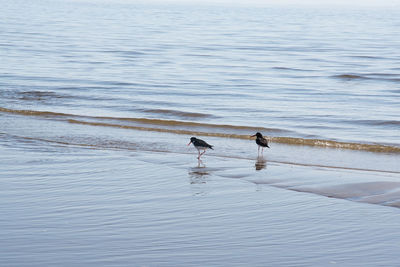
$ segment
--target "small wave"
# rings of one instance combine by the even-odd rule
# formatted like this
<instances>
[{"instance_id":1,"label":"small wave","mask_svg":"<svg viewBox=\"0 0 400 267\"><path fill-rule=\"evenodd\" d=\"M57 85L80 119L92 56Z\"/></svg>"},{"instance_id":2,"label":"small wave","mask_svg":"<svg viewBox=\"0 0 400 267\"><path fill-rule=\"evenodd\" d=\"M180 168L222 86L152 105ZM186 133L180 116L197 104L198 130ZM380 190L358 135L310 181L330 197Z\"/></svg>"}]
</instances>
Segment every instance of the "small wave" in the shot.
<instances>
[{"instance_id":1,"label":"small wave","mask_svg":"<svg viewBox=\"0 0 400 267\"><path fill-rule=\"evenodd\" d=\"M0 112L9 113L27 116L35 116L54 119L64 120L70 123L94 126L121 128L148 131L164 132L187 135L211 136L218 137L244 139L249 139L251 134L257 131L264 132L272 142L290 145L298 145L320 147L329 148L357 150L384 153L400 153L400 147L380 144L354 143L320 139L311 139L295 137L276 136L290 133L291 132L279 129L219 124L212 124L187 121L168 120L160 119L136 118L129 118L107 117L77 115L44 111L20 110L9 109L0 107Z\"/></svg>"},{"instance_id":2,"label":"small wave","mask_svg":"<svg viewBox=\"0 0 400 267\"><path fill-rule=\"evenodd\" d=\"M17 94L20 100L33 101L46 101L54 99L67 98L68 98L68 96L59 94L54 92L48 91L22 91L24 92L20 92Z\"/></svg>"},{"instance_id":3,"label":"small wave","mask_svg":"<svg viewBox=\"0 0 400 267\"><path fill-rule=\"evenodd\" d=\"M339 75L334 75L333 77L338 79L349 80L365 79L369 79L369 78L364 76L352 74L343 74Z\"/></svg>"},{"instance_id":4,"label":"small wave","mask_svg":"<svg viewBox=\"0 0 400 267\"><path fill-rule=\"evenodd\" d=\"M277 70L289 71L302 72L311 72L315 70L306 69L294 68L286 67L282 67L276 66L278 67L272 67L272 69Z\"/></svg>"},{"instance_id":5,"label":"small wave","mask_svg":"<svg viewBox=\"0 0 400 267\"><path fill-rule=\"evenodd\" d=\"M347 149L383 153L400 153L400 147L377 144L369 144L333 141L320 139L310 139L291 137L269 137L270 141L283 144L294 145L298 145L320 147L340 149ZM100 122L93 122L73 120L69 120L70 123L86 124L87 125L112 127L132 129L149 131L166 132L178 134L208 136L243 139L249 139L249 134L241 134L235 133L235 129L248 129L253 128L253 131L257 130L252 127L222 125L215 125L215 127L230 129L229 133L213 132L197 130L174 129L166 128L151 127L127 125L115 124ZM203 126L209 126L208 124Z\"/></svg>"},{"instance_id":6,"label":"small wave","mask_svg":"<svg viewBox=\"0 0 400 267\"><path fill-rule=\"evenodd\" d=\"M175 110L161 109L148 109L142 111L146 113L151 113L165 115L169 115L177 117L186 118L207 118L214 117L213 115L201 113L187 112Z\"/></svg>"},{"instance_id":7,"label":"small wave","mask_svg":"<svg viewBox=\"0 0 400 267\"><path fill-rule=\"evenodd\" d=\"M4 108L0 107L0 112L29 116L47 117L51 117L63 119L78 118L82 119L84 118L90 121L81 121L84 123L106 123L111 121L114 122L118 122L118 124L109 124L119 127L131 127L134 122L139 127L146 125L161 127L169 127L195 129L220 129L229 132L237 132L239 131L248 133L252 133L255 131L262 131L270 133L283 133L288 131L272 128L266 128L247 126L242 126L219 124L215 124L203 123L188 121L169 120L163 119L135 118L119 117L95 116L76 115L72 114L45 111L23 110L19 110ZM132 123L129 125L123 124L125 123ZM223 136L228 136L231 134L227 134Z\"/></svg>"},{"instance_id":8,"label":"small wave","mask_svg":"<svg viewBox=\"0 0 400 267\"><path fill-rule=\"evenodd\" d=\"M396 120L358 120L356 121L351 121L351 123L355 123L367 125L382 126L400 126L400 121Z\"/></svg>"},{"instance_id":9,"label":"small wave","mask_svg":"<svg viewBox=\"0 0 400 267\"><path fill-rule=\"evenodd\" d=\"M331 77L338 79L351 81L349 80L375 80L391 82L400 82L400 75L398 74L384 73L368 73L364 74L344 74L334 75Z\"/></svg>"},{"instance_id":10,"label":"small wave","mask_svg":"<svg viewBox=\"0 0 400 267\"><path fill-rule=\"evenodd\" d=\"M380 57L367 55L353 55L350 57L356 58L367 59L380 60L385 59L384 57Z\"/></svg>"},{"instance_id":11,"label":"small wave","mask_svg":"<svg viewBox=\"0 0 400 267\"><path fill-rule=\"evenodd\" d=\"M351 143L353 142L342 142L329 140L317 139L294 138L292 137L270 137L271 141L284 144L314 146L330 148L341 149L360 150L364 151L386 153L400 153L400 147L387 145L377 144Z\"/></svg>"},{"instance_id":12,"label":"small wave","mask_svg":"<svg viewBox=\"0 0 400 267\"><path fill-rule=\"evenodd\" d=\"M1 90L0 93L0 97L8 99L16 99L21 101L32 102L46 102L59 100L73 98L72 96L65 94L58 93L51 91L32 90L22 91L17 91L17 92L9 90Z\"/></svg>"},{"instance_id":13,"label":"small wave","mask_svg":"<svg viewBox=\"0 0 400 267\"><path fill-rule=\"evenodd\" d=\"M137 126L133 125L129 125L115 124L103 122L94 122L78 120L70 119L67 121L70 123L87 125L96 126L111 127L118 128L131 129L147 131L164 132L179 134L188 135L214 136L215 137L235 138L242 139L248 139L250 135L244 135L229 133L230 134L225 133L207 132L203 131L199 131L179 129L164 128L156 127Z\"/></svg>"},{"instance_id":14,"label":"small wave","mask_svg":"<svg viewBox=\"0 0 400 267\"><path fill-rule=\"evenodd\" d=\"M114 51L114 53L117 53L123 55L127 57L133 57L137 58L135 57L145 56L146 54L145 52L139 51L124 51L120 50L122 51Z\"/></svg>"},{"instance_id":15,"label":"small wave","mask_svg":"<svg viewBox=\"0 0 400 267\"><path fill-rule=\"evenodd\" d=\"M25 110L17 110L5 108L0 107L0 112L7 113L15 114L20 115L30 116L49 117L61 117L74 116L74 115L63 113L52 112L44 111Z\"/></svg>"}]
</instances>

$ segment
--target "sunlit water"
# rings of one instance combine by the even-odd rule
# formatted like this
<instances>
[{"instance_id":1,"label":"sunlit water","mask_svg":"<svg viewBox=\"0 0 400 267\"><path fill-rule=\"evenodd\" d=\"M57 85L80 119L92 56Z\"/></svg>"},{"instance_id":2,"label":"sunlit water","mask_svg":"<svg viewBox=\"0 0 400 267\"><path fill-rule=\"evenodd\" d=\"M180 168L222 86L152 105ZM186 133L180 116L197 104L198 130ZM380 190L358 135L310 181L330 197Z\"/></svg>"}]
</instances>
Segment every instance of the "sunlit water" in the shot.
<instances>
[{"instance_id":1,"label":"sunlit water","mask_svg":"<svg viewBox=\"0 0 400 267\"><path fill-rule=\"evenodd\" d=\"M115 1L4 1L0 10L0 197L0 266L82 265L161 266L323 266L327 265L354 266L396 266L398 262L400 189L400 70L398 9L366 8L353 9L318 7L236 7L201 5L162 5ZM207 151L200 163L196 160L197 150L186 146L191 136L198 136L215 146L213 151ZM264 151L264 157L257 157L257 145L248 137L259 130L270 139L270 149Z\"/></svg>"}]
</instances>

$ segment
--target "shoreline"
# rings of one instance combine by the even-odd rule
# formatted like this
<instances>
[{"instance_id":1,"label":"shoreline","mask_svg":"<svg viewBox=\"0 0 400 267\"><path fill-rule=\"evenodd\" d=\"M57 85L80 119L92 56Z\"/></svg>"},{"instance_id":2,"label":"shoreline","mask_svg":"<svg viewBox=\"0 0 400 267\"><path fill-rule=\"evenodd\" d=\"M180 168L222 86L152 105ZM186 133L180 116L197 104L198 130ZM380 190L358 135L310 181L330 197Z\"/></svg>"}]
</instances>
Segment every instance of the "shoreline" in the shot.
<instances>
[{"instance_id":1,"label":"shoreline","mask_svg":"<svg viewBox=\"0 0 400 267\"><path fill-rule=\"evenodd\" d=\"M259 127L204 123L203 122L165 119L145 118L135 118L113 117L97 116L79 115L66 113L45 111L29 110L12 109L0 107L0 113L15 115L25 117L35 117L39 119L48 119L63 121L71 124L88 125L86 126L117 128L123 129L184 135L193 135L248 140L250 133L260 131L264 132L270 141L275 143L287 145L317 147L324 148L341 149L380 153L389 153L395 155L400 154L400 147L395 144L359 142L351 141L343 141L331 139L313 138L309 138L293 133L298 136L284 136L291 131L280 129L275 129Z\"/></svg>"}]
</instances>

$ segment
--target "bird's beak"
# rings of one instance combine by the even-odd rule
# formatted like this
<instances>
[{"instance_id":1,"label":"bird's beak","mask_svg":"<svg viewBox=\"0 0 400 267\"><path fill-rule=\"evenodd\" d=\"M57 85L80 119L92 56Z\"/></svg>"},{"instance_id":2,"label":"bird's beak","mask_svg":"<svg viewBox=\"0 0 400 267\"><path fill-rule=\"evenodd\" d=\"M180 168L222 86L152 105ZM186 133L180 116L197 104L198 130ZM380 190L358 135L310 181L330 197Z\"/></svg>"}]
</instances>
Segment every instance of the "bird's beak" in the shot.
<instances>
[{"instance_id":1,"label":"bird's beak","mask_svg":"<svg viewBox=\"0 0 400 267\"><path fill-rule=\"evenodd\" d=\"M253 136L249 136L251 137L255 137L257 135L251 135Z\"/></svg>"},{"instance_id":2,"label":"bird's beak","mask_svg":"<svg viewBox=\"0 0 400 267\"><path fill-rule=\"evenodd\" d=\"M190 141L187 146L188 146L193 142Z\"/></svg>"}]
</instances>

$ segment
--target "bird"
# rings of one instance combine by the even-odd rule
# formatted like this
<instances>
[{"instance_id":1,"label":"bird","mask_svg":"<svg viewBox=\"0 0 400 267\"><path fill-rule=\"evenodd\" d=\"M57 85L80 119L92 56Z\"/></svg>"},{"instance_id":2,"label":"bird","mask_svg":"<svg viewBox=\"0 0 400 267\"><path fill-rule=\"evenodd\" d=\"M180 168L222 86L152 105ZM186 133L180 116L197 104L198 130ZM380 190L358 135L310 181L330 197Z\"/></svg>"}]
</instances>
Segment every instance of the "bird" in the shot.
<instances>
[{"instance_id":1,"label":"bird","mask_svg":"<svg viewBox=\"0 0 400 267\"><path fill-rule=\"evenodd\" d=\"M264 147L266 147L270 148L268 144L268 140L265 138L263 136L260 132L257 132L257 133L251 136L252 137L257 137L256 139L256 143L258 146L258 154L259 156L260 146L262 149L262 154L263 152Z\"/></svg>"},{"instance_id":2,"label":"bird","mask_svg":"<svg viewBox=\"0 0 400 267\"><path fill-rule=\"evenodd\" d=\"M213 149L213 146L209 144L203 140L199 139L195 137L191 137L189 142L188 145L193 144L198 151L198 157L197 157L200 161L200 157L205 153L207 148ZM202 154L201 152L200 154L200 150L203 150Z\"/></svg>"}]
</instances>

